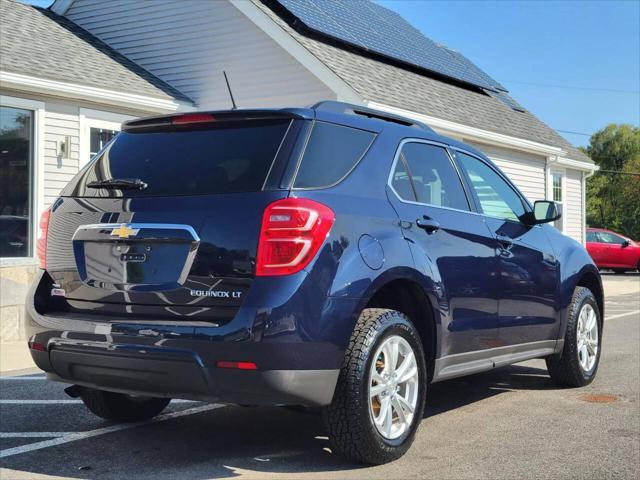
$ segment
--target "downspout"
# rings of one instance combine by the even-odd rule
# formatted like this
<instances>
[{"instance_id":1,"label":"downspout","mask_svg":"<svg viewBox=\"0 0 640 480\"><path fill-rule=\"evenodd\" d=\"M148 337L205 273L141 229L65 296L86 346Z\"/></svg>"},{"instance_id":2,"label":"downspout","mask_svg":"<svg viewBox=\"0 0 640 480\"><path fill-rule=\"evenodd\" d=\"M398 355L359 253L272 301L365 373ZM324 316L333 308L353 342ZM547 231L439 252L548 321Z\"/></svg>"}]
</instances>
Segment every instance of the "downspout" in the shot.
<instances>
[{"instance_id":1,"label":"downspout","mask_svg":"<svg viewBox=\"0 0 640 480\"><path fill-rule=\"evenodd\" d=\"M586 187L587 179L594 175L597 170L599 170L599 166L596 165L594 169L588 172L583 171L582 176L582 241L583 245L586 245Z\"/></svg>"}]
</instances>

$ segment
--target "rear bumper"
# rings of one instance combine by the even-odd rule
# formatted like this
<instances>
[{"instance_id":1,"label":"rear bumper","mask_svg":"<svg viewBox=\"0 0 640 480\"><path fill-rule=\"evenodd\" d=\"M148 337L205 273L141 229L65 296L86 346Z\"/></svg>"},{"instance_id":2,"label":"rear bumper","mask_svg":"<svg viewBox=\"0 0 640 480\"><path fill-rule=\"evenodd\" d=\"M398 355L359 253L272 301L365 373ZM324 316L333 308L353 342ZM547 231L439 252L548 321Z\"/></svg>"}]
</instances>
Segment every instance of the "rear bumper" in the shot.
<instances>
[{"instance_id":1,"label":"rear bumper","mask_svg":"<svg viewBox=\"0 0 640 480\"><path fill-rule=\"evenodd\" d=\"M48 374L48 379L99 389L129 394L255 405L290 405L325 406L331 402L339 373L339 369L297 370L280 369L262 370L238 370L205 365L198 354L192 351L128 345L124 349L111 345L106 349L103 344L88 342L71 342L61 339L50 339L46 351L30 350L36 365Z\"/></svg>"},{"instance_id":2,"label":"rear bumper","mask_svg":"<svg viewBox=\"0 0 640 480\"><path fill-rule=\"evenodd\" d=\"M361 300L350 298L332 298L308 294L309 286L302 288L297 283L313 282L303 275L296 279L288 278L289 285L256 281L242 306L232 320L219 326L178 316L173 321L118 318L93 313L68 315L63 311L48 309L52 281L44 272L34 283L26 299L25 328L31 341L42 345L44 351L30 350L35 363L53 379L97 389L140 395L262 405L293 405L322 406L330 403ZM257 370L241 370L216 367L219 361L230 362L254 362Z\"/></svg>"}]
</instances>

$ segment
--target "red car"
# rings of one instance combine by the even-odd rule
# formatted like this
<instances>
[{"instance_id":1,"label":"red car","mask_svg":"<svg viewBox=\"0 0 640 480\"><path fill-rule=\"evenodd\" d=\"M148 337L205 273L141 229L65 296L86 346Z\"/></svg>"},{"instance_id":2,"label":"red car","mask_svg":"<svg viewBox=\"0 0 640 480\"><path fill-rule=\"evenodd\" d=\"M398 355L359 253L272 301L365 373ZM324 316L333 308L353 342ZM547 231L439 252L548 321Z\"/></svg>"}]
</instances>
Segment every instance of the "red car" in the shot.
<instances>
[{"instance_id":1,"label":"red car","mask_svg":"<svg viewBox=\"0 0 640 480\"><path fill-rule=\"evenodd\" d=\"M616 273L623 273L629 270L640 270L640 244L632 240L617 233L604 229L588 228L586 236L586 247L588 252L593 259L598 268L612 269Z\"/></svg>"}]
</instances>

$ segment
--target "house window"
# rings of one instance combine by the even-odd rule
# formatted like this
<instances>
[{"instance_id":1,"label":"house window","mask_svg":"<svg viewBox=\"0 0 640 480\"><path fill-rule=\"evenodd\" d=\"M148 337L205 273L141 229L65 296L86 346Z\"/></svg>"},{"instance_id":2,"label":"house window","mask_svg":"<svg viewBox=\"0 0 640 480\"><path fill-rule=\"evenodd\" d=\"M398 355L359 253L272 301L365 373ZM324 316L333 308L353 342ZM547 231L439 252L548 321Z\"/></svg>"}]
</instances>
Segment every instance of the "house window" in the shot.
<instances>
[{"instance_id":1,"label":"house window","mask_svg":"<svg viewBox=\"0 0 640 480\"><path fill-rule=\"evenodd\" d=\"M560 231L564 231L564 185L564 174L561 172L551 172L551 178L552 200L558 204L559 211L562 215L559 219L554 222L554 226Z\"/></svg>"},{"instance_id":2,"label":"house window","mask_svg":"<svg viewBox=\"0 0 640 480\"><path fill-rule=\"evenodd\" d=\"M105 146L118 132L117 130L108 129L104 128L100 128L90 127L90 134L89 132L90 140L90 147L89 158L86 160L89 160Z\"/></svg>"},{"instance_id":3,"label":"house window","mask_svg":"<svg viewBox=\"0 0 640 480\"><path fill-rule=\"evenodd\" d=\"M26 257L30 255L33 241L32 237L33 205L33 153L34 135L33 131L34 117L33 111L24 109L1 106L0 111L0 257Z\"/></svg>"},{"instance_id":4,"label":"house window","mask_svg":"<svg viewBox=\"0 0 640 480\"><path fill-rule=\"evenodd\" d=\"M122 123L133 118L131 116L91 109L80 108L79 113L80 135L79 141L80 169L86 164L120 132Z\"/></svg>"}]
</instances>

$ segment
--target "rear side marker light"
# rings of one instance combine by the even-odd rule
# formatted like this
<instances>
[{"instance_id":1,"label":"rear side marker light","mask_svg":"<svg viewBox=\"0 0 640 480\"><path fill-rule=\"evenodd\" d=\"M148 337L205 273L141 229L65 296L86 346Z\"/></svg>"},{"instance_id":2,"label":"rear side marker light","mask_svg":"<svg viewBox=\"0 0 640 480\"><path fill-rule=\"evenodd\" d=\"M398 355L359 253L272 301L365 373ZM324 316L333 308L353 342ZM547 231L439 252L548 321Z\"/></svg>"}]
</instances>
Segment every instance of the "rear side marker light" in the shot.
<instances>
[{"instance_id":1,"label":"rear side marker light","mask_svg":"<svg viewBox=\"0 0 640 480\"><path fill-rule=\"evenodd\" d=\"M318 252L324 243L335 220L335 213L328 207L315 201L304 198L287 198L271 203L264 211L259 239L256 269L256 276L278 276L292 274L298 272L308 265Z\"/></svg>"},{"instance_id":2,"label":"rear side marker light","mask_svg":"<svg viewBox=\"0 0 640 480\"><path fill-rule=\"evenodd\" d=\"M46 269L46 260L47 246L48 230L51 212L51 209L49 208L42 213L40 218L39 225L39 233L36 245L36 250L37 256L39 260L39 265L41 269Z\"/></svg>"},{"instance_id":3,"label":"rear side marker light","mask_svg":"<svg viewBox=\"0 0 640 480\"><path fill-rule=\"evenodd\" d=\"M183 125L214 122L215 118L213 115L204 113L194 113L192 114L185 114L174 117L171 120L172 124L177 125Z\"/></svg>"},{"instance_id":4,"label":"rear side marker light","mask_svg":"<svg viewBox=\"0 0 640 480\"><path fill-rule=\"evenodd\" d=\"M41 343L29 341L28 343L28 347L33 350L44 352L46 351L46 346Z\"/></svg>"},{"instance_id":5,"label":"rear side marker light","mask_svg":"<svg viewBox=\"0 0 640 480\"><path fill-rule=\"evenodd\" d=\"M257 365L252 362L245 362L223 361L216 361L216 368L238 369L243 370L257 370Z\"/></svg>"}]
</instances>

